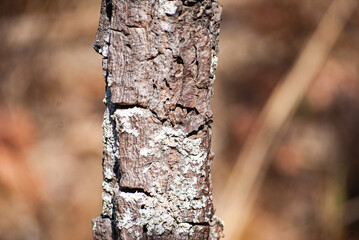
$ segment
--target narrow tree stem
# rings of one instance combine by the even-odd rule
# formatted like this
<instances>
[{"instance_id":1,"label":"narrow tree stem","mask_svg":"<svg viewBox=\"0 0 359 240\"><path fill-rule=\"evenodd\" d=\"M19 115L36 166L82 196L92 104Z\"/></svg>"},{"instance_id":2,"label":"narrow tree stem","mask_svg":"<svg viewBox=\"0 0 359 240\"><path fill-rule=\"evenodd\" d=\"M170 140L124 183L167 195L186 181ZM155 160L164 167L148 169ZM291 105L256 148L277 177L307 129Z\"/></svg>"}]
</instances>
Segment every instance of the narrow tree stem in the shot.
<instances>
[{"instance_id":1,"label":"narrow tree stem","mask_svg":"<svg viewBox=\"0 0 359 240\"><path fill-rule=\"evenodd\" d=\"M103 214L93 220L94 239L182 239L219 239L222 235L222 223L214 214L212 199L211 166L213 155L210 150L212 113L209 102L215 77L214 73L217 63L219 23L222 10L216 1L208 0L199 1L193 0L172 1L168 0L103 0L99 27L94 48L103 55L103 66L106 84L105 112L103 126L104 157L103 162Z\"/></svg>"}]
</instances>

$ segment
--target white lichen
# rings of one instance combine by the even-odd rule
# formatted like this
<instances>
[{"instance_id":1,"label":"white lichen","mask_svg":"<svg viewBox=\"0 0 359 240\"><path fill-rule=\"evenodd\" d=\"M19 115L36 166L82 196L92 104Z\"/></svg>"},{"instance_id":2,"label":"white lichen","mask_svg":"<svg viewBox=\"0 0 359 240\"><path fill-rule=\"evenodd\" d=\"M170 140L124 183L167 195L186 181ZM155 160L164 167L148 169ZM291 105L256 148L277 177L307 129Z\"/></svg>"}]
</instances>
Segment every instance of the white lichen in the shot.
<instances>
[{"instance_id":1,"label":"white lichen","mask_svg":"<svg viewBox=\"0 0 359 240\"><path fill-rule=\"evenodd\" d=\"M125 229L129 230L134 228L136 226L142 226L146 225L148 235L160 235L167 231L171 231L175 230L176 234L180 235L184 233L192 235L193 234L193 230L191 225L187 223L182 223L178 224L175 218L176 213L168 210L174 209L178 209L176 205L174 207L175 201L169 201L165 196L158 194L153 197L149 197L142 193L127 193L121 192L120 195L123 201L134 204L143 205L146 207L139 209L139 214L136 214L136 219L134 219L134 214L128 210L124 213L120 215L117 215L117 226L120 230ZM179 205L182 202L178 202Z\"/></svg>"},{"instance_id":2,"label":"white lichen","mask_svg":"<svg viewBox=\"0 0 359 240\"><path fill-rule=\"evenodd\" d=\"M125 229L129 230L136 226L147 226L147 235L152 235L154 234L159 235L163 234L167 230L172 230L176 224L175 220L171 214L164 208L159 208L166 200L163 196L159 195L159 196L153 198L149 197L142 193L127 193L121 192L120 195L123 201L130 203L135 203L141 205L145 205L146 207L139 210L139 214L135 220L133 217L133 213L127 211L123 214L117 216L117 227L120 229Z\"/></svg>"},{"instance_id":3,"label":"white lichen","mask_svg":"<svg viewBox=\"0 0 359 240\"><path fill-rule=\"evenodd\" d=\"M104 171L104 175L105 179L110 180L114 179L113 178L113 174L114 175L111 169L107 168L105 168Z\"/></svg>"},{"instance_id":4,"label":"white lichen","mask_svg":"<svg viewBox=\"0 0 359 240\"><path fill-rule=\"evenodd\" d=\"M144 131L143 146L139 151L139 156L152 159L148 164L142 166L142 174L148 174L149 172L154 176L161 176L165 173L169 173L171 183L169 184L162 180L165 178L153 178L148 191L150 196L143 193L129 193L121 192L120 195L123 201L138 205L144 206L131 216L128 212L121 216L117 216L117 227L120 229L138 227L146 225L148 235L160 235L167 231L174 232L179 235L182 233L194 232L192 225L183 222L190 221L197 223L205 221L209 222L212 213L203 211L210 201L209 196L201 196L203 186L199 178L205 175L205 171L208 153L204 146L202 138L188 138L182 130L171 127L165 126L149 121L148 126ZM134 128L130 122L135 118L149 119L153 115L149 110L140 108L133 108L131 109L122 109L116 110L116 120L120 131L125 132ZM163 161L175 153L176 168L172 169L167 161ZM182 217L182 212L187 212L191 215ZM166 193L163 193L163 189L166 189ZM135 214L136 219L132 219ZM127 222L131 220L131 224Z\"/></svg>"},{"instance_id":5,"label":"white lichen","mask_svg":"<svg viewBox=\"0 0 359 240\"><path fill-rule=\"evenodd\" d=\"M115 136L113 126L113 120L110 114L110 111L108 107L107 107L105 111L104 118L102 126L103 130L103 136L102 140L104 144L104 152L109 153L106 155L110 156L113 163L117 162L117 159L119 159L119 155L118 142L117 136Z\"/></svg>"},{"instance_id":6,"label":"white lichen","mask_svg":"<svg viewBox=\"0 0 359 240\"><path fill-rule=\"evenodd\" d=\"M145 148L140 149L140 155L145 157L152 156L154 155L153 151L150 149L145 147Z\"/></svg>"},{"instance_id":7,"label":"white lichen","mask_svg":"<svg viewBox=\"0 0 359 240\"><path fill-rule=\"evenodd\" d=\"M210 240L217 240L221 238L221 236L219 236L217 228L219 226L223 228L224 227L224 223L220 218L215 215L212 217L212 221L210 223Z\"/></svg>"},{"instance_id":8,"label":"white lichen","mask_svg":"<svg viewBox=\"0 0 359 240\"><path fill-rule=\"evenodd\" d=\"M132 135L136 137L140 136L139 135L138 129L133 128L132 124L130 119L136 116L136 115L140 116L144 116L147 112L148 110L136 107L132 108L126 109L117 109L116 111L116 115L119 117L115 119L118 120L118 128L119 126L121 133L125 132Z\"/></svg>"},{"instance_id":9,"label":"white lichen","mask_svg":"<svg viewBox=\"0 0 359 240\"><path fill-rule=\"evenodd\" d=\"M103 129L103 140L102 138L104 144L103 148L105 153L105 163L111 166L117 162L119 158L118 140L113 130L113 120L110 115L110 110L108 106L105 111L103 123L102 127ZM105 216L111 217L113 212L113 205L112 201L113 195L113 188L108 181L111 181L113 177L113 172L108 167L104 169L104 180L102 184L103 190L103 205L102 214Z\"/></svg>"},{"instance_id":10,"label":"white lichen","mask_svg":"<svg viewBox=\"0 0 359 240\"><path fill-rule=\"evenodd\" d=\"M110 42L110 31L107 31L103 36L103 41L104 39L105 43L109 44Z\"/></svg>"},{"instance_id":11,"label":"white lichen","mask_svg":"<svg viewBox=\"0 0 359 240\"><path fill-rule=\"evenodd\" d=\"M178 228L176 230L176 234L179 235L183 235L183 234L192 236L194 232L193 227L188 223L180 223L179 225L178 223Z\"/></svg>"},{"instance_id":12,"label":"white lichen","mask_svg":"<svg viewBox=\"0 0 359 240\"><path fill-rule=\"evenodd\" d=\"M177 5L176 1L166 1L160 0L160 8L158 10L159 14L163 16L166 15L167 15L171 16L175 14L177 10Z\"/></svg>"},{"instance_id":13,"label":"white lichen","mask_svg":"<svg viewBox=\"0 0 359 240\"><path fill-rule=\"evenodd\" d=\"M105 181L103 181L102 186L103 190L108 193L113 194L113 189L110 184L111 183L109 183Z\"/></svg>"},{"instance_id":14,"label":"white lichen","mask_svg":"<svg viewBox=\"0 0 359 240\"><path fill-rule=\"evenodd\" d=\"M210 75L210 86L211 84L210 90L212 97L213 95L213 87L212 87L214 83L216 78L215 73L216 70L218 66L218 57L216 51L212 50L211 60Z\"/></svg>"},{"instance_id":15,"label":"white lichen","mask_svg":"<svg viewBox=\"0 0 359 240\"><path fill-rule=\"evenodd\" d=\"M108 56L109 50L109 46L108 45L104 45L103 47L99 49L99 53L104 57L107 58Z\"/></svg>"},{"instance_id":16,"label":"white lichen","mask_svg":"<svg viewBox=\"0 0 359 240\"><path fill-rule=\"evenodd\" d=\"M198 194L198 178L188 179L185 175L191 171L197 176L205 175L204 166L207 159L207 151L201 147L202 142L202 138L191 139L187 138L185 133L182 130L171 127L161 126L153 132L153 135L149 136L148 144L140 150L140 155L145 157L154 156L161 159L168 153L169 149L176 149L180 158L178 163L180 168L170 185L170 190L174 192L168 193L183 201L190 203L192 199L195 199ZM152 166L152 165L147 165L142 172L147 173ZM164 163L161 169L168 170L168 168ZM154 184L158 183L156 180ZM196 207L198 209L198 203Z\"/></svg>"},{"instance_id":17,"label":"white lichen","mask_svg":"<svg viewBox=\"0 0 359 240\"><path fill-rule=\"evenodd\" d=\"M108 216L108 217L112 216L113 210L112 195L108 193L104 192L102 194L103 205L103 209L102 212L104 216Z\"/></svg>"},{"instance_id":18,"label":"white lichen","mask_svg":"<svg viewBox=\"0 0 359 240\"><path fill-rule=\"evenodd\" d=\"M213 49L212 51L211 64L210 73L213 75L215 75L215 70L217 69L218 65L218 57L215 51Z\"/></svg>"}]
</instances>

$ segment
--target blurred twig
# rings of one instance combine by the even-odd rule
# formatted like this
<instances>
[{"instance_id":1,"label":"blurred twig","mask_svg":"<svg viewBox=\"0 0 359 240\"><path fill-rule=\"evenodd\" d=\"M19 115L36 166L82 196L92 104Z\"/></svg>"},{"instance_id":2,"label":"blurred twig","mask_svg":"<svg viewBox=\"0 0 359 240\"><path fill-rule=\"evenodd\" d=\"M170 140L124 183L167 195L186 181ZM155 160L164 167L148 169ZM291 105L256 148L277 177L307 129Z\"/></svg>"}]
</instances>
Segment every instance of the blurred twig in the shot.
<instances>
[{"instance_id":1,"label":"blurred twig","mask_svg":"<svg viewBox=\"0 0 359 240\"><path fill-rule=\"evenodd\" d=\"M268 158L284 127L289 121L313 79L320 69L327 58L334 44L340 35L346 23L351 15L357 4L357 0L333 0L327 11L313 34L304 48L290 71L276 88L269 99L247 140L227 181L223 194L223 198L219 205L219 215L225 220L225 235L227 240L240 239L249 216L255 198L259 190L268 165Z\"/></svg>"},{"instance_id":2,"label":"blurred twig","mask_svg":"<svg viewBox=\"0 0 359 240\"><path fill-rule=\"evenodd\" d=\"M359 197L355 197L357 198L350 199L345 205L345 210L344 223L347 225L353 224L355 222L359 220Z\"/></svg>"}]
</instances>

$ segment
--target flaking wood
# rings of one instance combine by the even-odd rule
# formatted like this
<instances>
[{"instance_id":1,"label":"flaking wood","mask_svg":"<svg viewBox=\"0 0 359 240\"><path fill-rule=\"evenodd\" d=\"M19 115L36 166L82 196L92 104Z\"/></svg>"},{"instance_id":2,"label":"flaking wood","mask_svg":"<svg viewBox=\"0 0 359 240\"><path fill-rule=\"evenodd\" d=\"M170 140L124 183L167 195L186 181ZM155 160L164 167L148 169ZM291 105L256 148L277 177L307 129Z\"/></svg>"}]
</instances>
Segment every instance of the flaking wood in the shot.
<instances>
[{"instance_id":1,"label":"flaking wood","mask_svg":"<svg viewBox=\"0 0 359 240\"><path fill-rule=\"evenodd\" d=\"M94 239L174 239L221 239L223 224L215 215L212 201L211 164L214 155L210 152L211 142L211 123L213 118L209 103L215 77L214 73L217 63L219 25L221 13L221 8L215 0L184 0L180 1L158 0L102 0L100 21L94 47L103 57L103 67L106 83L106 109L103 125L104 156L103 163L103 210L101 215L93 220Z\"/></svg>"}]
</instances>

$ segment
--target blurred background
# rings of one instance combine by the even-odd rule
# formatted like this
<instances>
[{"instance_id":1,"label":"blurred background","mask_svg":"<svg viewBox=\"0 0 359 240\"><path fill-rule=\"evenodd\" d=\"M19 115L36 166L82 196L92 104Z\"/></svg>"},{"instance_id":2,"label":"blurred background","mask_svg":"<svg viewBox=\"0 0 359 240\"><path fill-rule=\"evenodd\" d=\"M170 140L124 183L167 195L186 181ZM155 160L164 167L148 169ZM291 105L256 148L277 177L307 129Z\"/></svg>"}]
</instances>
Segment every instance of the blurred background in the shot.
<instances>
[{"instance_id":1,"label":"blurred background","mask_svg":"<svg viewBox=\"0 0 359 240\"><path fill-rule=\"evenodd\" d=\"M92 239L91 219L101 213L101 187L102 131L101 126L104 109L103 99L105 87L101 66L101 57L92 48L99 18L100 0L1 0L0 6L0 239L9 240L32 239ZM326 61L321 67L280 138L276 139L278 143L267 160L268 164L264 171L264 178L259 185L259 192L253 200L253 207L246 219L242 239L257 240L314 240L359 239L359 10L355 9ZM212 107L215 114L213 144L213 150L216 154L213 171L215 205L219 203L228 177L255 122L273 91L292 66L330 4L331 0L220 0L224 10L221 27L219 64Z\"/></svg>"}]
</instances>

